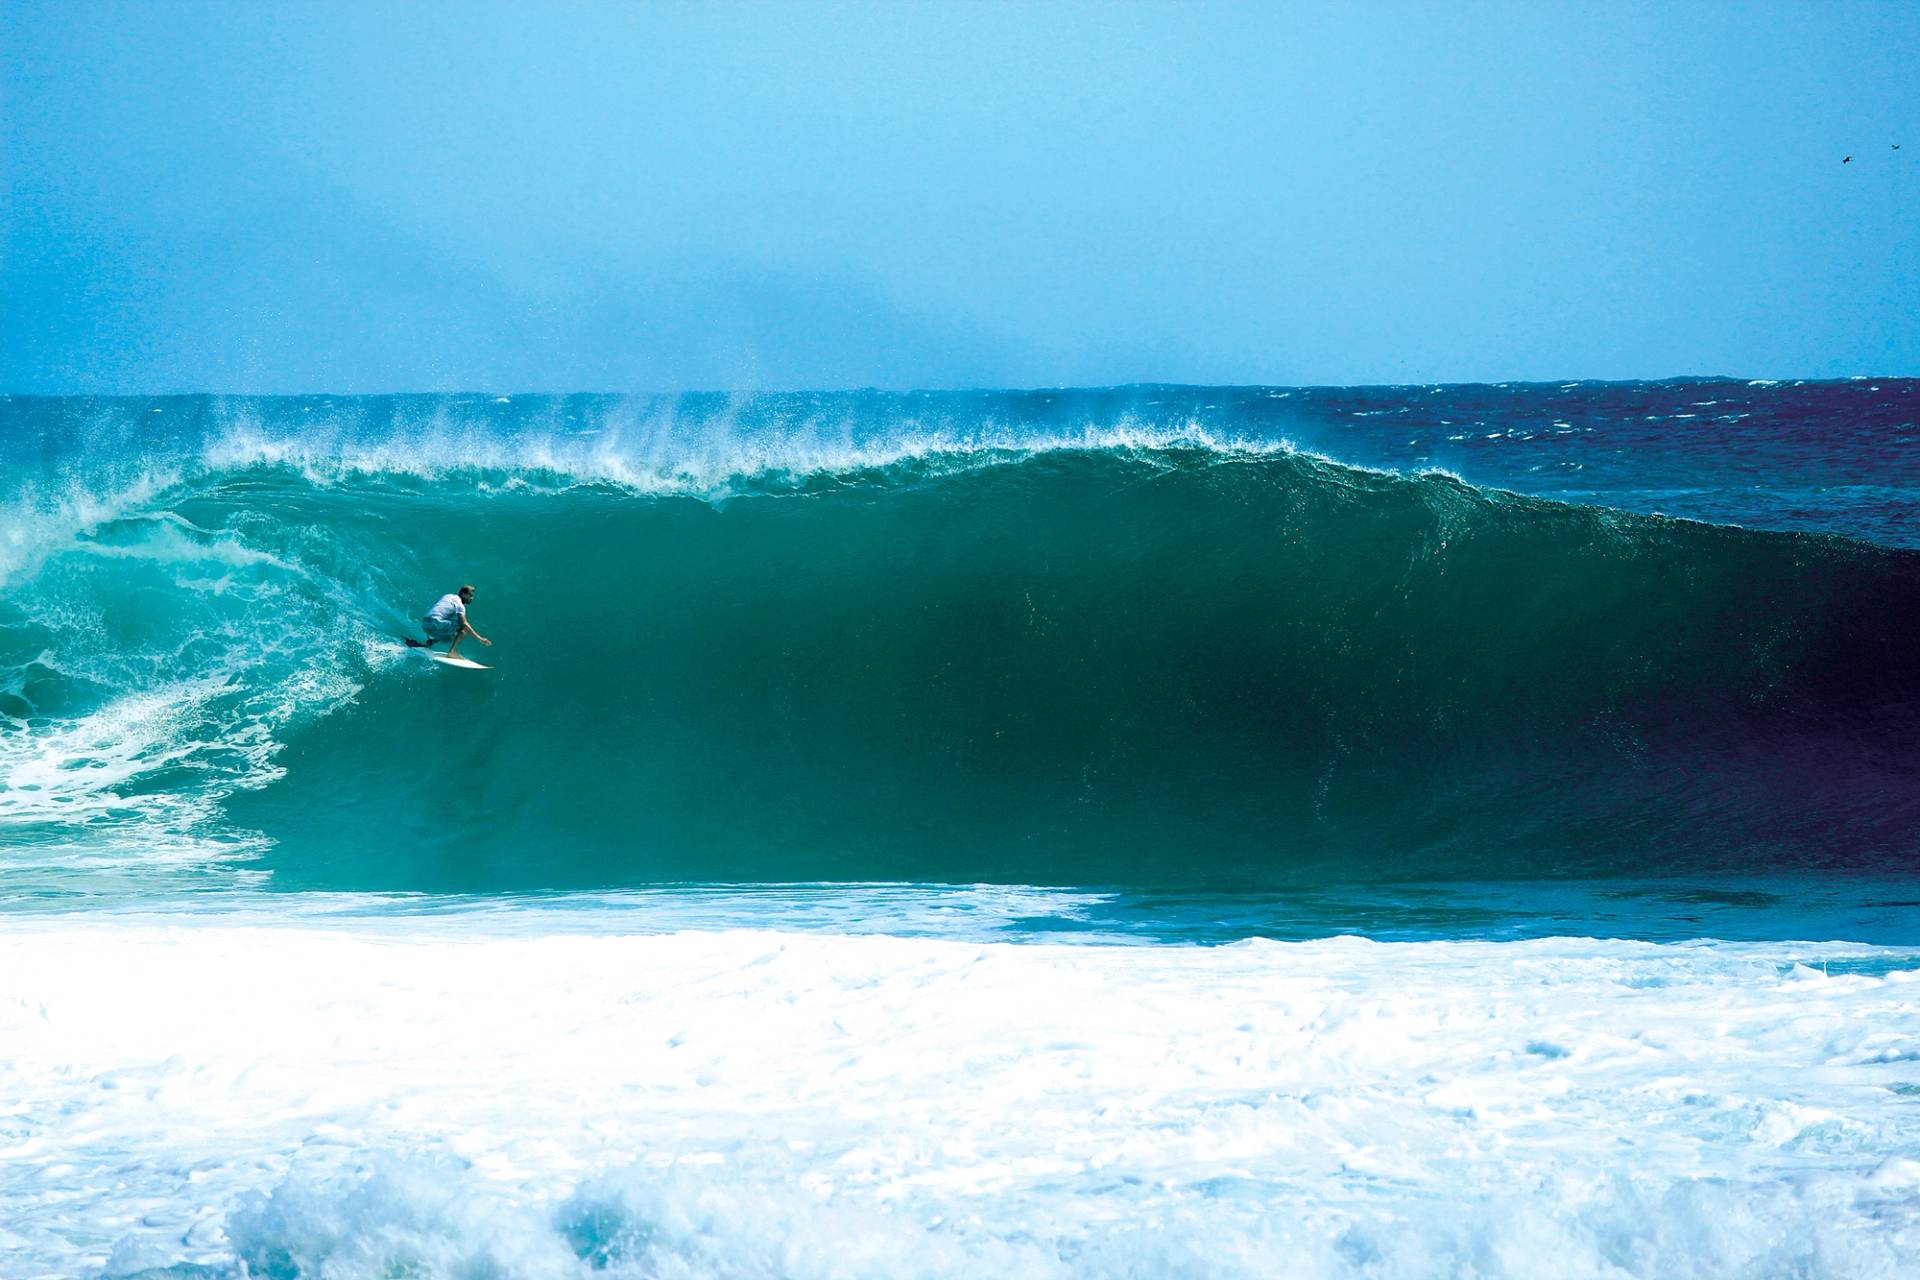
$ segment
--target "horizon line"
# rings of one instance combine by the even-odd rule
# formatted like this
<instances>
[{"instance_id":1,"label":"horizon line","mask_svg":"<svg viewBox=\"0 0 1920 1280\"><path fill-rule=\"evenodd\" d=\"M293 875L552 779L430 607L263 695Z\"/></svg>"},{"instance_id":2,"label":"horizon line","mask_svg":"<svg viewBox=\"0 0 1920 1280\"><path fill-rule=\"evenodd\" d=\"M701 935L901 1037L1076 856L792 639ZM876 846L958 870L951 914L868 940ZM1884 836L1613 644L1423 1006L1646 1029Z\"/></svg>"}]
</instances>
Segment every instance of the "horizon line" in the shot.
<instances>
[{"instance_id":1,"label":"horizon line","mask_svg":"<svg viewBox=\"0 0 1920 1280\"><path fill-rule=\"evenodd\" d=\"M1822 377L1745 375L1715 373L1617 378L1586 377L1481 379L1391 382L1191 382L1175 380L1150 380L1116 383L1006 385L900 386L858 385L806 387L732 388L715 387L621 390L601 388L504 390L482 387L447 390L393 389L373 391L308 390L294 391L191 390L187 391L62 391L0 390L0 399L140 400L193 399L423 398L465 396L548 398L566 397L645 398L706 396L1028 394L1146 390L1274 390L1307 391L1458 387L1573 386L1617 386L1697 383L1808 384L1920 380L1920 373L1872 373Z\"/></svg>"}]
</instances>

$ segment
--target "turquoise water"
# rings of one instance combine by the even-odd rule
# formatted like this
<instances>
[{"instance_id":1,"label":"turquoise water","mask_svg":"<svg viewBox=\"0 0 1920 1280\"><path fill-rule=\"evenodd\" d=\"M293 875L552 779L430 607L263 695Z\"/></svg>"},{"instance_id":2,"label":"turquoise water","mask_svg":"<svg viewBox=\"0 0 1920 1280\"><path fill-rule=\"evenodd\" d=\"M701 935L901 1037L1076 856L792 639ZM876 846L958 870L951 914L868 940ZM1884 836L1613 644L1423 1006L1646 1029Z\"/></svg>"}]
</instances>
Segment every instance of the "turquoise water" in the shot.
<instances>
[{"instance_id":1,"label":"turquoise water","mask_svg":"<svg viewBox=\"0 0 1920 1280\"><path fill-rule=\"evenodd\" d=\"M1707 384L1297 392L1227 389L740 398L7 401L5 465L25 490L10 506L0 657L13 892L36 900L242 883L284 891L522 893L706 882L971 882L1241 892L1352 882L1909 873L1919 821L1920 553L1905 548L1916 485L1910 384ZM500 642L482 679L436 669L397 645L427 603L462 580L481 587L473 616ZM1744 503L1742 528L1655 513L1721 515Z\"/></svg>"}]
</instances>

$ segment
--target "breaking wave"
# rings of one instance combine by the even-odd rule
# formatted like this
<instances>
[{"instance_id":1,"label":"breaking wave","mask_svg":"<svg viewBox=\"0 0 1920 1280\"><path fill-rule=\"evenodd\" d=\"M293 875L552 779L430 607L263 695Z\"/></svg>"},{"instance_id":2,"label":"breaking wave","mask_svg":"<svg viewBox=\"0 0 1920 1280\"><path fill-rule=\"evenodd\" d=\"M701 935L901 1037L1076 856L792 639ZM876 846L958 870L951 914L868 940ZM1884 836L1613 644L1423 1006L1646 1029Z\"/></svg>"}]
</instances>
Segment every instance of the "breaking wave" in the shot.
<instances>
[{"instance_id":1,"label":"breaking wave","mask_svg":"<svg viewBox=\"0 0 1920 1280\"><path fill-rule=\"evenodd\" d=\"M13 868L109 877L215 866L289 887L486 891L700 880L880 879L1240 886L1342 877L1537 875L1892 863L1908 856L1919 821L1920 554L1827 536L1751 531L1527 497L1434 472L1399 474L1349 466L1277 441L1225 437L1192 424L1015 434L997 429L701 434L701 449L641 447L612 427L503 436L447 429L286 433L231 414L187 450L133 449L131 428L65 452L46 436L0 547L0 812ZM424 604L462 580L479 585L474 618L497 641L487 676L439 670L398 645Z\"/></svg>"}]
</instances>

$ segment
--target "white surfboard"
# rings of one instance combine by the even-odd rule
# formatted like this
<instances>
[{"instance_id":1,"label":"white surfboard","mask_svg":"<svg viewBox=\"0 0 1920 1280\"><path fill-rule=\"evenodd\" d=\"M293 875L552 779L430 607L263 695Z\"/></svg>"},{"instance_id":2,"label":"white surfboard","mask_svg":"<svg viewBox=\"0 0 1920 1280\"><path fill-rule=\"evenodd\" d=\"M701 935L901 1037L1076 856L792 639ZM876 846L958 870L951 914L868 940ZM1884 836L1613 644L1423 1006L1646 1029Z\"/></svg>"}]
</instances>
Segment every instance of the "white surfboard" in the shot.
<instances>
[{"instance_id":1,"label":"white surfboard","mask_svg":"<svg viewBox=\"0 0 1920 1280\"><path fill-rule=\"evenodd\" d=\"M467 669L480 670L490 670L488 666L461 657L429 652L426 656L440 664Z\"/></svg>"}]
</instances>

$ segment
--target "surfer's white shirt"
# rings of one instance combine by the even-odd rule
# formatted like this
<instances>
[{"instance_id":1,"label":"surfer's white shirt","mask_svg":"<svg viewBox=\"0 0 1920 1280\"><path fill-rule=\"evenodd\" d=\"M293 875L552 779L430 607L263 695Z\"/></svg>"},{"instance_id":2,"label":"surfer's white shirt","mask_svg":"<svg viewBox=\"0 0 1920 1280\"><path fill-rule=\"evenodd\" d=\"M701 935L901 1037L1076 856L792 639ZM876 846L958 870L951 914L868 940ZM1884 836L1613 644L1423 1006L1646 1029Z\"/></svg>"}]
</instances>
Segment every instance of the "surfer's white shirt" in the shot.
<instances>
[{"instance_id":1,"label":"surfer's white shirt","mask_svg":"<svg viewBox=\"0 0 1920 1280\"><path fill-rule=\"evenodd\" d=\"M464 619L466 611L464 603L457 593L449 593L439 599L426 615L428 619L450 625Z\"/></svg>"}]
</instances>

